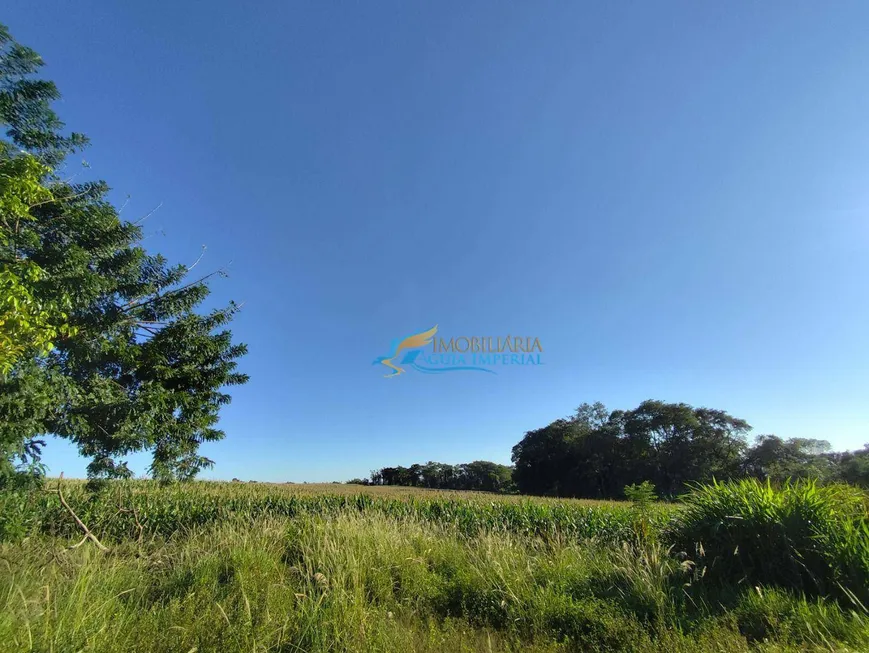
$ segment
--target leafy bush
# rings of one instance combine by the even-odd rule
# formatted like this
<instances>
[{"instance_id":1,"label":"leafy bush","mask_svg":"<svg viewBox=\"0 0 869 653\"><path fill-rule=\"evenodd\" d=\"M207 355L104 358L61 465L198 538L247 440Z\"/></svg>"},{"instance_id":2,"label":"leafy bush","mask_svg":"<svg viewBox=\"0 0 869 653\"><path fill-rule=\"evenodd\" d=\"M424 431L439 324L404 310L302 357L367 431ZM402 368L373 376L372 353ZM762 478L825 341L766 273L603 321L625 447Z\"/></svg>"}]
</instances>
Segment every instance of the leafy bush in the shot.
<instances>
[{"instance_id":1,"label":"leafy bush","mask_svg":"<svg viewBox=\"0 0 869 653\"><path fill-rule=\"evenodd\" d=\"M39 523L38 514L34 509L35 503L35 496L32 491L22 490L1 490L0 495L0 542L19 542L37 529Z\"/></svg>"},{"instance_id":2,"label":"leafy bush","mask_svg":"<svg viewBox=\"0 0 869 653\"><path fill-rule=\"evenodd\" d=\"M864 493L850 486L820 486L812 481L788 482L780 488L754 480L741 480L695 487L684 499L687 508L677 517L672 535L678 549L695 553L706 577L728 583L750 582L754 584L776 585L803 591L810 595L833 595L866 605L869 600L869 526L867 522L867 499Z\"/></svg>"}]
</instances>

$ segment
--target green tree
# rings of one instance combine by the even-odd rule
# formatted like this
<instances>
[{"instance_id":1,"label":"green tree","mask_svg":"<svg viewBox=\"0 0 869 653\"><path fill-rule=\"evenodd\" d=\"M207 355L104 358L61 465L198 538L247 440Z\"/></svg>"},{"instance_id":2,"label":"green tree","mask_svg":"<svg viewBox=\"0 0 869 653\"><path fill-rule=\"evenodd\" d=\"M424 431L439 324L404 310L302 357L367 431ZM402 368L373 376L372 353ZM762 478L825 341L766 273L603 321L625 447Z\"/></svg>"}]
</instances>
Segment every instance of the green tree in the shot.
<instances>
[{"instance_id":1,"label":"green tree","mask_svg":"<svg viewBox=\"0 0 869 653\"><path fill-rule=\"evenodd\" d=\"M571 471L575 466L572 445L575 431L573 420L559 419L542 428L527 432L523 438L512 450L512 461L514 465L514 479L520 492L526 494L560 496L567 494L565 486L569 481Z\"/></svg>"},{"instance_id":2,"label":"green tree","mask_svg":"<svg viewBox=\"0 0 869 653\"><path fill-rule=\"evenodd\" d=\"M513 449L514 477L520 492L532 494L591 497L619 497L625 485L645 481L655 484L663 493L671 495L681 491L689 481L708 481L714 477L726 478L738 473L741 453L745 447L744 438L750 428L748 424L722 411L650 400L631 411L613 411L609 415L602 404L583 404L571 418L558 420L543 428L528 432Z\"/></svg>"},{"instance_id":3,"label":"green tree","mask_svg":"<svg viewBox=\"0 0 869 653\"><path fill-rule=\"evenodd\" d=\"M851 452L845 452L835 456L836 463L838 467L837 474L837 480L839 480L866 488L869 488L869 444L866 444L862 450Z\"/></svg>"},{"instance_id":4,"label":"green tree","mask_svg":"<svg viewBox=\"0 0 869 653\"><path fill-rule=\"evenodd\" d=\"M7 128L7 136L18 147L37 156L44 165L55 167L63 161L69 153L82 149L88 144L88 139L80 133L62 134L64 124L51 108L51 103L60 98L60 94L54 82L31 77L43 64L41 57L32 49L16 42L5 25L0 24L0 120Z\"/></svg>"},{"instance_id":5,"label":"green tree","mask_svg":"<svg viewBox=\"0 0 869 653\"><path fill-rule=\"evenodd\" d=\"M565 496L614 496L624 485L619 477L618 462L621 457L621 443L605 406L599 402L592 404L585 403L579 406L572 417L558 420L543 428L531 431L512 449L512 460L515 466L514 478L519 491L531 494Z\"/></svg>"},{"instance_id":6,"label":"green tree","mask_svg":"<svg viewBox=\"0 0 869 653\"><path fill-rule=\"evenodd\" d=\"M134 451L152 451L151 474L160 479L188 479L213 462L198 454L199 445L225 436L216 426L219 409L231 400L222 388L246 382L247 376L236 371L237 359L247 351L244 345L233 342L231 332L225 328L238 309L235 304L203 314L197 311L209 293L208 281L213 275L190 281L187 265L170 266L162 256L150 254L141 246L141 227L121 220L106 196L109 188L101 181L73 185L54 178L50 186L55 200L30 207L32 220L20 223L15 246L21 257L39 267L44 274L28 291L39 306L69 304L69 324L75 333L57 340L50 352L18 361L0 385L0 439L6 451L38 451L39 436L52 433L75 442L82 454L92 459L87 472L92 479L130 476L123 458ZM88 141L80 135L61 135L63 125L50 106L60 96L52 83L31 78L43 63L33 51L14 42L6 29L0 26L0 122L14 145L46 165L55 165Z\"/></svg>"},{"instance_id":7,"label":"green tree","mask_svg":"<svg viewBox=\"0 0 869 653\"><path fill-rule=\"evenodd\" d=\"M503 493L512 491L512 469L511 467L488 461L475 461L460 466L458 485L457 489Z\"/></svg>"},{"instance_id":8,"label":"green tree","mask_svg":"<svg viewBox=\"0 0 869 653\"><path fill-rule=\"evenodd\" d=\"M369 483L373 485L389 485L425 487L435 489L471 490L505 493L514 491L513 478L513 471L511 467L488 461L476 461L455 466L431 461L423 465L415 464L408 468L402 467L388 467L372 472Z\"/></svg>"},{"instance_id":9,"label":"green tree","mask_svg":"<svg viewBox=\"0 0 869 653\"><path fill-rule=\"evenodd\" d=\"M422 478L422 486L430 488L446 488L453 487L457 470L451 465L430 461L422 466L421 476Z\"/></svg>"},{"instance_id":10,"label":"green tree","mask_svg":"<svg viewBox=\"0 0 869 653\"><path fill-rule=\"evenodd\" d=\"M726 478L738 474L742 451L745 447L745 437L751 427L743 420L731 416L723 411L704 408L695 408L683 403L676 404L649 400L624 415L624 435L630 444L637 480L650 480L665 494L672 495L682 491L687 483L692 481L709 482L713 477Z\"/></svg>"},{"instance_id":11,"label":"green tree","mask_svg":"<svg viewBox=\"0 0 869 653\"><path fill-rule=\"evenodd\" d=\"M803 479L812 478L822 480L832 479L836 473L836 461L827 454L830 450L830 443L824 440L800 438L783 439L774 435L762 435L757 438L754 446L747 451L743 465L746 474L761 479L768 479L779 483L789 479Z\"/></svg>"},{"instance_id":12,"label":"green tree","mask_svg":"<svg viewBox=\"0 0 869 653\"><path fill-rule=\"evenodd\" d=\"M36 158L24 153L17 153L7 144L0 142L0 376L6 376L21 358L29 353L46 355L53 347L53 341L60 335L71 335L63 305L40 303L33 294L33 286L45 278L45 272L34 262L24 257L17 247L18 237L26 223L36 219L31 212L34 207L54 200L50 189L43 185L42 180L49 172L48 167L39 163ZM64 298L64 303L68 305L68 298Z\"/></svg>"}]
</instances>

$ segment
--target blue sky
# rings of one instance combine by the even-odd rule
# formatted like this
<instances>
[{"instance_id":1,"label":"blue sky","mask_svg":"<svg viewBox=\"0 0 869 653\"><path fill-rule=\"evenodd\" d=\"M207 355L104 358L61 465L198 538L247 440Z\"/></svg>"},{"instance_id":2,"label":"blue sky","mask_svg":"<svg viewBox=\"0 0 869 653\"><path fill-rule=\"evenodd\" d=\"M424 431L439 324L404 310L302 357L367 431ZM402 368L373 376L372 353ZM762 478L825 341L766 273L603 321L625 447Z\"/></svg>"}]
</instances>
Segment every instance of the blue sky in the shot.
<instances>
[{"instance_id":1,"label":"blue sky","mask_svg":"<svg viewBox=\"0 0 869 653\"><path fill-rule=\"evenodd\" d=\"M6 2L1 18L17 38L41 53L65 97L58 110L69 126L92 137L86 174L106 178L130 220L161 206L146 222L147 246L179 262L192 262L207 244L201 271L229 265L231 277L214 283L214 299L246 302L233 330L251 348L241 367L252 376L221 415L227 439L202 449L218 463L206 477L306 481L343 480L389 464L487 459L505 463L524 432L570 413L580 402L601 400L610 408L632 408L647 397L721 408L750 421L757 433L828 438L836 448L858 448L869 439L869 219L869 38L869 5L862 2L609 3L397 2L43 2ZM387 380L371 363L395 338L437 324L445 335L538 336L546 364L487 374L404 375ZM50 442L45 459L52 472L81 477L85 464L65 442ZM133 467L143 473L148 459L135 456Z\"/></svg>"}]
</instances>

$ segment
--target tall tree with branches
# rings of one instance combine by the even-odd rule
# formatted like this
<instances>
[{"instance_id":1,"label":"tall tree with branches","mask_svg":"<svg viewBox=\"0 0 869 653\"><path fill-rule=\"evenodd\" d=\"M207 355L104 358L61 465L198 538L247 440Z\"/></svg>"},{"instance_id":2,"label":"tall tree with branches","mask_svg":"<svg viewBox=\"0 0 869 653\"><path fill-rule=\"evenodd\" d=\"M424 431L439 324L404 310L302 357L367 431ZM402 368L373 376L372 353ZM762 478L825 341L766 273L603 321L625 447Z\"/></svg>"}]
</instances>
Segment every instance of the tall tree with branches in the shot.
<instances>
[{"instance_id":1,"label":"tall tree with branches","mask_svg":"<svg viewBox=\"0 0 869 653\"><path fill-rule=\"evenodd\" d=\"M0 261L26 261L41 273L24 281L27 293L38 306L64 306L64 327L47 347L23 343L24 349L0 383L0 453L9 461L38 457L42 435L53 434L74 442L83 456L91 458L87 474L94 480L130 476L125 457L134 452L149 451L154 455L150 470L159 479L190 479L213 462L199 454L199 444L224 438L217 426L219 409L231 400L225 387L246 383L247 376L237 371L237 359L246 353L246 346L235 342L227 326L239 308L235 303L204 313L198 310L209 294L209 280L223 271L191 280L189 266L168 264L166 258L143 249L141 226L123 220L107 198L108 186L103 182L69 183L50 173L67 155L88 145L81 134L63 134L64 126L50 106L60 96L54 84L34 77L44 63L34 51L14 41L6 28L0 25L0 125L8 136L0 155L6 163L25 157L45 167L40 183L50 190L50 196L27 205L28 220L18 222L15 238L0 244Z\"/></svg>"}]
</instances>

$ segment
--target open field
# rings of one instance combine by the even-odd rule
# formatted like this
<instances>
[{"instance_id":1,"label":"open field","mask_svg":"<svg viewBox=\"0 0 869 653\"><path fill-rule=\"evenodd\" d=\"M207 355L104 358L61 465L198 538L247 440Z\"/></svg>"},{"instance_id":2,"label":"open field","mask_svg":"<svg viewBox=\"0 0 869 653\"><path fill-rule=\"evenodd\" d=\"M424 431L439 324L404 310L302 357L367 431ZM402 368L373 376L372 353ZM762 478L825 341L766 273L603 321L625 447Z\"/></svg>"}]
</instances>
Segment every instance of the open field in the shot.
<instances>
[{"instance_id":1,"label":"open field","mask_svg":"<svg viewBox=\"0 0 869 653\"><path fill-rule=\"evenodd\" d=\"M115 485L96 496L88 494L82 481L63 481L65 497L74 512L100 536L116 541L142 536L177 537L180 532L213 524L268 517L294 518L306 515L331 516L347 511L380 514L396 518L413 517L451 528L465 535L473 535L482 531L505 532L546 537L581 537L620 542L630 537L632 530L632 514L628 503L569 499L565 500L498 495L476 492L437 491L414 488L372 487L332 484L314 485L200 482L162 486L146 481L134 481ZM23 533L39 532L54 536L73 536L81 531L61 505L55 492L47 492L9 504L1 529ZM648 518L658 526L663 526L676 507L670 503L650 507ZM48 480L46 488L57 488L58 480Z\"/></svg>"},{"instance_id":2,"label":"open field","mask_svg":"<svg viewBox=\"0 0 869 653\"><path fill-rule=\"evenodd\" d=\"M541 497L531 498L517 494L498 494L487 492L430 489L415 487L362 485L342 483L291 483L204 481L197 481L183 486L186 493L204 494L213 492L223 496L227 493L237 496L325 496L353 496L362 495L381 498L461 500L479 502L518 503L532 501L538 504L551 504L594 506L625 506L625 501ZM154 490L154 485L149 481L129 481L124 483L125 488ZM78 488L84 485L86 481L79 479L63 479L64 487ZM58 478L46 478L46 485L55 488Z\"/></svg>"},{"instance_id":3,"label":"open field","mask_svg":"<svg viewBox=\"0 0 869 653\"><path fill-rule=\"evenodd\" d=\"M115 484L94 498L79 481L63 481L65 501L108 551L87 540L78 547L83 532L59 500L54 480L40 493L4 495L0 557L0 640L8 651L686 651L869 650L869 620L864 609L826 599L805 597L785 588L703 583L697 565L671 552L665 535L683 510L674 505L655 505L639 511L627 503L509 497L488 494L332 485L282 485L203 482L163 487L144 481Z\"/></svg>"}]
</instances>

